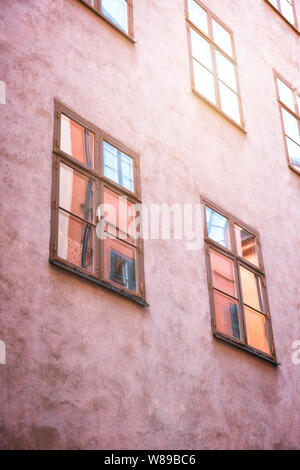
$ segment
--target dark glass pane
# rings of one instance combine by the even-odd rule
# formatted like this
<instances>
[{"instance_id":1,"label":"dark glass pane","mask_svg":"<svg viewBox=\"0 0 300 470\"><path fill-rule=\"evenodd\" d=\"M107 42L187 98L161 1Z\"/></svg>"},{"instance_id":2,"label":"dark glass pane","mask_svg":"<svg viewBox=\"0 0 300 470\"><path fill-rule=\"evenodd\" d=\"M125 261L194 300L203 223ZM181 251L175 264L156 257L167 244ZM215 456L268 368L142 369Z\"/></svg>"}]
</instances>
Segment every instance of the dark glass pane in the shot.
<instances>
[{"instance_id":1,"label":"dark glass pane","mask_svg":"<svg viewBox=\"0 0 300 470\"><path fill-rule=\"evenodd\" d=\"M94 182L79 172L60 162L60 175L59 198L59 204L62 208L91 222L93 222L93 217L94 211L93 207L94 203Z\"/></svg>"},{"instance_id":2,"label":"dark glass pane","mask_svg":"<svg viewBox=\"0 0 300 470\"><path fill-rule=\"evenodd\" d=\"M132 291L136 291L136 249L133 247L119 240L113 238L104 240L104 273L105 279L112 281Z\"/></svg>"},{"instance_id":3,"label":"dark glass pane","mask_svg":"<svg viewBox=\"0 0 300 470\"><path fill-rule=\"evenodd\" d=\"M61 114L61 131L60 146L61 150L91 168L95 167L94 166L94 134L87 129L80 125L63 114Z\"/></svg>"},{"instance_id":4,"label":"dark glass pane","mask_svg":"<svg viewBox=\"0 0 300 470\"><path fill-rule=\"evenodd\" d=\"M210 257L212 276L213 287L234 297L237 297L234 267L234 264L232 260L224 256L213 250L210 250Z\"/></svg>"},{"instance_id":5,"label":"dark glass pane","mask_svg":"<svg viewBox=\"0 0 300 470\"><path fill-rule=\"evenodd\" d=\"M216 327L218 331L234 338L239 339L241 338L239 322L239 318L238 305L236 301L214 290L215 316L216 314Z\"/></svg>"},{"instance_id":6,"label":"dark glass pane","mask_svg":"<svg viewBox=\"0 0 300 470\"><path fill-rule=\"evenodd\" d=\"M81 267L93 272L94 270L94 228L89 224L87 224L61 210L59 211L58 234L58 256L68 261L73 264Z\"/></svg>"}]
</instances>

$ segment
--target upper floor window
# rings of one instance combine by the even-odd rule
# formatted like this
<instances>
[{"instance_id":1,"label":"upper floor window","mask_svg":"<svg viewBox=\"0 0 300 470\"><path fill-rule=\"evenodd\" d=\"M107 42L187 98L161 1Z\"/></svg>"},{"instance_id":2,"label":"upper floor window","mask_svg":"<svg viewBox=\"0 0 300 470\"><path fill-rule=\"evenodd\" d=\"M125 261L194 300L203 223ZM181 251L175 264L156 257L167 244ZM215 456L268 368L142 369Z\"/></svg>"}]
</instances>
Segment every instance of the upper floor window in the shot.
<instances>
[{"instance_id":1,"label":"upper floor window","mask_svg":"<svg viewBox=\"0 0 300 470\"><path fill-rule=\"evenodd\" d=\"M145 294L143 274L143 240L136 236L136 224L139 214L136 210L140 204L139 163L138 156L96 127L81 118L61 104L55 103L55 119L53 165L52 215L51 232L50 259L54 264L58 264L136 300L145 305ZM103 236L99 236L100 225L102 232Z\"/></svg>"},{"instance_id":2,"label":"upper floor window","mask_svg":"<svg viewBox=\"0 0 300 470\"><path fill-rule=\"evenodd\" d=\"M283 17L289 23L295 28L298 29L297 19L296 12L295 4L294 0L265 0L274 7Z\"/></svg>"},{"instance_id":3,"label":"upper floor window","mask_svg":"<svg viewBox=\"0 0 300 470\"><path fill-rule=\"evenodd\" d=\"M186 15L190 57L192 89L203 98L241 127L244 128L244 124L238 76L236 57L233 38L233 33L209 10L198 0L186 0Z\"/></svg>"},{"instance_id":4,"label":"upper floor window","mask_svg":"<svg viewBox=\"0 0 300 470\"><path fill-rule=\"evenodd\" d=\"M99 14L127 35L132 38L133 36L132 6L132 0L81 0L92 8Z\"/></svg>"},{"instance_id":5,"label":"upper floor window","mask_svg":"<svg viewBox=\"0 0 300 470\"><path fill-rule=\"evenodd\" d=\"M205 225L205 247L207 263L207 273L211 307L212 321L212 329L214 336L227 341L234 345L267 359L277 364L274 344L269 307L267 295L264 269L261 251L261 246L258 233L237 219L206 200L202 200L204 205Z\"/></svg>"},{"instance_id":6,"label":"upper floor window","mask_svg":"<svg viewBox=\"0 0 300 470\"><path fill-rule=\"evenodd\" d=\"M276 73L275 74L276 86L277 94L280 110L284 139L285 148L290 168L300 174L300 95L292 86Z\"/></svg>"}]
</instances>

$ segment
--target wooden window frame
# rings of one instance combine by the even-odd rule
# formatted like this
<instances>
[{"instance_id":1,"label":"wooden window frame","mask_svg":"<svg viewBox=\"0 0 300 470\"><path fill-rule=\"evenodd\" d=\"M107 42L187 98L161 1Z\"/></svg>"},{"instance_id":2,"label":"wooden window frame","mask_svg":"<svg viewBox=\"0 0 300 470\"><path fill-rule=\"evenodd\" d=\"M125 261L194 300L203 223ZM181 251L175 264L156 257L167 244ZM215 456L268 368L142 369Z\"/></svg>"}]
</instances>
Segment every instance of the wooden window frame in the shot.
<instances>
[{"instance_id":1,"label":"wooden window frame","mask_svg":"<svg viewBox=\"0 0 300 470\"><path fill-rule=\"evenodd\" d=\"M140 160L139 155L117 140L81 117L70 108L55 100L54 105L54 127L53 150L52 177L51 216L50 249L49 259L50 263L57 265L122 295L129 299L134 301L143 306L147 306L144 276L144 244L142 238L136 239L136 281L137 289L136 293L114 282L104 278L104 259L103 255L104 241L99 239L95 236L95 253L94 258L95 266L94 273L59 257L57 252L58 240L59 188L59 172L60 162L64 163L73 169L93 180L95 189L94 214L93 222L88 224L97 227L96 209L103 200L104 187L121 196L126 196L129 202L141 204L140 176L139 172ZM94 169L90 168L60 149L60 127L62 113L66 116L94 134ZM104 176L103 171L103 140L133 159L134 192L130 191ZM75 218L84 220L75 214Z\"/></svg>"},{"instance_id":2,"label":"wooden window frame","mask_svg":"<svg viewBox=\"0 0 300 470\"><path fill-rule=\"evenodd\" d=\"M284 145L287 161L289 168L293 171L298 175L300 175L300 171L296 169L292 164L291 166L289 155L286 138L284 123L282 112L282 108L284 109L289 113L296 119L298 123L299 134L300 136L300 108L297 101L297 96L300 96L300 93L286 80L275 70L273 70L275 83L275 86L279 108L280 118L282 129L283 135ZM281 81L291 90L293 94L294 104L296 112L292 110L285 104L280 100L280 96L279 91L277 79Z\"/></svg>"},{"instance_id":3,"label":"wooden window frame","mask_svg":"<svg viewBox=\"0 0 300 470\"><path fill-rule=\"evenodd\" d=\"M128 7L128 12L127 10L128 16L128 33L124 30L102 13L101 4L101 0L94 0L95 2L95 6L91 5L88 0L79 0L80 2L86 6L100 17L109 24L114 27L117 31L121 33L127 38L134 43L135 42L134 38L133 25L133 0L126 0Z\"/></svg>"},{"instance_id":4,"label":"wooden window frame","mask_svg":"<svg viewBox=\"0 0 300 470\"><path fill-rule=\"evenodd\" d=\"M190 67L190 78L192 91L206 103L237 127L245 133L246 133L240 85L236 52L235 44L232 30L225 25L223 21L219 18L199 0L193 0L207 13L208 25L208 36L194 24L189 17L188 8L188 0L185 0L185 13L188 43L188 47ZM209 43L211 52L215 94L216 100L216 105L195 89L192 49L190 33L190 28L194 29L197 33ZM238 98L240 118L241 124L240 124L223 111L221 107L220 93L218 81L219 80L218 76L215 53L212 50L217 50L228 60L234 65L237 90L235 91L228 85L220 79L220 81L236 94ZM230 35L233 56L228 55L223 49L214 42L212 28L212 20L214 20L222 26Z\"/></svg>"},{"instance_id":5,"label":"wooden window frame","mask_svg":"<svg viewBox=\"0 0 300 470\"><path fill-rule=\"evenodd\" d=\"M298 22L296 9L295 2L294 0L291 0L291 2L293 9L294 18L295 24L293 25L282 13L280 0L275 0L277 3L277 7L274 6L269 0L265 0L272 9L299 35L300 34Z\"/></svg>"},{"instance_id":6,"label":"wooden window frame","mask_svg":"<svg viewBox=\"0 0 300 470\"><path fill-rule=\"evenodd\" d=\"M201 194L200 198L204 214L204 241L206 266L209 295L211 315L211 326L213 336L269 362L275 365L280 365L277 361L269 305L262 254L260 237L257 231L215 204ZM210 254L210 249L215 251L233 261L236 283L237 296L236 300L240 314L241 324L240 322L241 339L234 338L218 330L216 326L216 317L214 297L214 289L223 294L227 294L213 287ZM247 343L247 333L242 292L242 288L239 270L239 266L243 267L257 275L260 276L262 296L265 309L265 313L258 312L266 317L270 334L270 346L271 354L268 354L255 348ZM224 247L208 237L208 234L205 207L208 207L224 217L228 220L231 245L230 249ZM245 259L238 254L234 226L237 225L256 237L257 253L259 267ZM257 311L256 309L250 306L253 310Z\"/></svg>"}]
</instances>

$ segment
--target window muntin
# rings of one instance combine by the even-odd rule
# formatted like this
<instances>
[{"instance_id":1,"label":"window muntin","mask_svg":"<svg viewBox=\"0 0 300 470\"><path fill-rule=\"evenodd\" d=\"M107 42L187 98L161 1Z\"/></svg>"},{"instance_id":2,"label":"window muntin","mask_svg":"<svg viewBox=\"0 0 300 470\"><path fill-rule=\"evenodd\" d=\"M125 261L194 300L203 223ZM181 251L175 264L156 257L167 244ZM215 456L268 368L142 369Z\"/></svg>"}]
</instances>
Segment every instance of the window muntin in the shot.
<instances>
[{"instance_id":1,"label":"window muntin","mask_svg":"<svg viewBox=\"0 0 300 470\"><path fill-rule=\"evenodd\" d=\"M107 20L117 28L128 36L133 38L132 4L132 0L80 0L87 4L101 16Z\"/></svg>"},{"instance_id":2,"label":"window muntin","mask_svg":"<svg viewBox=\"0 0 300 470\"><path fill-rule=\"evenodd\" d=\"M237 66L233 43L233 38L232 34L224 24L198 0L188 0L186 3L186 14L190 53L191 59L191 70L192 88L203 97L216 107L228 117L244 129L244 125L238 79Z\"/></svg>"},{"instance_id":3,"label":"window muntin","mask_svg":"<svg viewBox=\"0 0 300 470\"><path fill-rule=\"evenodd\" d=\"M212 329L214 335L250 352L277 363L273 339L265 282L265 278L258 234L231 215L216 207L202 198L205 207L206 221L205 236L208 282L210 295L212 319ZM226 221L226 229L230 235L231 244L220 243L220 238L209 235L209 214L216 214L220 221Z\"/></svg>"},{"instance_id":4,"label":"window muntin","mask_svg":"<svg viewBox=\"0 0 300 470\"><path fill-rule=\"evenodd\" d=\"M280 109L285 145L286 152L290 168L299 174L300 174L300 106L299 108L300 97L299 93L287 82L275 72L275 78L278 101Z\"/></svg>"},{"instance_id":5,"label":"window muntin","mask_svg":"<svg viewBox=\"0 0 300 470\"><path fill-rule=\"evenodd\" d=\"M76 272L83 272L105 284L110 285L121 292L128 293L137 298L144 299L145 295L143 276L143 241L135 236L135 219L140 214L136 212L135 204L141 203L138 172L138 157L99 129L86 122L59 103L55 103L55 127L53 159L54 161L52 219L50 261L57 261L71 268ZM105 167L108 163L112 167L116 165L118 177L108 177ZM91 152L91 147L86 151L85 139L90 139L93 135L93 160L89 159ZM101 222L106 239L102 240L97 235L97 222ZM108 204L111 212L101 211L97 209L100 204ZM105 155L104 148L108 149L109 156ZM71 132L75 129L75 139Z\"/></svg>"},{"instance_id":6,"label":"window muntin","mask_svg":"<svg viewBox=\"0 0 300 470\"><path fill-rule=\"evenodd\" d=\"M297 21L295 4L294 0L265 0L269 3L284 17L287 22L297 29L298 28Z\"/></svg>"}]
</instances>

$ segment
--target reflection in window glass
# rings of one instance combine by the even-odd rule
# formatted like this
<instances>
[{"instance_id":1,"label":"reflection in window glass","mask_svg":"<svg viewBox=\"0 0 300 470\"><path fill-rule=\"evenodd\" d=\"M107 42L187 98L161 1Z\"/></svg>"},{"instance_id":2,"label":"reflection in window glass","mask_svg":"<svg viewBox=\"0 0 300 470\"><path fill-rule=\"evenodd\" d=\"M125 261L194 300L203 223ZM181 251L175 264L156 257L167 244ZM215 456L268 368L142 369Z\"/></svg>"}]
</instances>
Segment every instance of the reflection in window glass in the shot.
<instances>
[{"instance_id":1,"label":"reflection in window glass","mask_svg":"<svg viewBox=\"0 0 300 470\"><path fill-rule=\"evenodd\" d=\"M215 241L221 245L229 249L231 248L229 230L229 224L228 219L224 217L220 214L210 208L207 205L205 208L207 229L208 237Z\"/></svg>"},{"instance_id":2,"label":"reflection in window glass","mask_svg":"<svg viewBox=\"0 0 300 470\"><path fill-rule=\"evenodd\" d=\"M286 0L280 0L281 6L281 11L283 16L293 25L295 24L293 8L291 2L290 2Z\"/></svg>"},{"instance_id":3,"label":"reflection in window glass","mask_svg":"<svg viewBox=\"0 0 300 470\"><path fill-rule=\"evenodd\" d=\"M94 271L94 228L89 224L87 224L80 220L61 210L59 211L58 232L58 256L77 266L84 268L92 272Z\"/></svg>"},{"instance_id":4,"label":"reflection in window glass","mask_svg":"<svg viewBox=\"0 0 300 470\"><path fill-rule=\"evenodd\" d=\"M128 7L126 0L101 0L101 4L102 12L105 16L122 29L128 34L128 13L127 9Z\"/></svg>"},{"instance_id":5,"label":"reflection in window glass","mask_svg":"<svg viewBox=\"0 0 300 470\"><path fill-rule=\"evenodd\" d=\"M258 261L256 237L244 229L236 225L235 226L235 231L237 246L238 255L242 257L252 263L258 266L259 265Z\"/></svg>"},{"instance_id":6,"label":"reflection in window glass","mask_svg":"<svg viewBox=\"0 0 300 470\"><path fill-rule=\"evenodd\" d=\"M239 107L238 96L231 90L225 85L223 83L219 82L220 88L220 92L221 106L223 111L235 121L239 123L240 125L240 118Z\"/></svg>"},{"instance_id":7,"label":"reflection in window glass","mask_svg":"<svg viewBox=\"0 0 300 470\"><path fill-rule=\"evenodd\" d=\"M134 204L127 200L127 199L105 187L104 190L104 203L107 209L103 215L107 223L104 230L114 236L127 241L134 244L135 232L134 227Z\"/></svg>"},{"instance_id":8,"label":"reflection in window glass","mask_svg":"<svg viewBox=\"0 0 300 470\"><path fill-rule=\"evenodd\" d=\"M193 58L194 77L194 81L195 89L211 102L215 104L216 102L215 94L215 90L213 74L200 64Z\"/></svg>"},{"instance_id":9,"label":"reflection in window glass","mask_svg":"<svg viewBox=\"0 0 300 470\"><path fill-rule=\"evenodd\" d=\"M234 264L232 260L228 258L213 250L210 250L210 258L212 274L212 279L213 287L225 293L234 297L237 297L235 277Z\"/></svg>"},{"instance_id":10,"label":"reflection in window glass","mask_svg":"<svg viewBox=\"0 0 300 470\"><path fill-rule=\"evenodd\" d=\"M210 46L207 40L206 40L192 29L193 28L190 28L192 51L192 53L193 57L203 64L203 65L211 70L212 70L212 63Z\"/></svg>"},{"instance_id":11,"label":"reflection in window glass","mask_svg":"<svg viewBox=\"0 0 300 470\"><path fill-rule=\"evenodd\" d=\"M87 129L80 125L63 114L61 114L61 123L60 144L60 148L62 151L75 158L89 167L92 168L94 167L94 134Z\"/></svg>"},{"instance_id":12,"label":"reflection in window glass","mask_svg":"<svg viewBox=\"0 0 300 470\"><path fill-rule=\"evenodd\" d=\"M300 171L300 145L297 144L293 141L287 137L286 138L287 146L290 163L293 167L299 171Z\"/></svg>"},{"instance_id":13,"label":"reflection in window glass","mask_svg":"<svg viewBox=\"0 0 300 470\"><path fill-rule=\"evenodd\" d=\"M277 78L278 87L280 100L290 109L293 111L295 111L294 101L293 94L292 90L287 86L279 79Z\"/></svg>"},{"instance_id":14,"label":"reflection in window glass","mask_svg":"<svg viewBox=\"0 0 300 470\"><path fill-rule=\"evenodd\" d=\"M106 142L103 142L103 171L105 176L118 184L128 190L132 192L134 191L133 176L133 159Z\"/></svg>"},{"instance_id":15,"label":"reflection in window glass","mask_svg":"<svg viewBox=\"0 0 300 470\"><path fill-rule=\"evenodd\" d=\"M88 178L79 172L66 165L61 162L60 167L59 201L60 207L88 221L93 222L94 185L92 180Z\"/></svg>"},{"instance_id":16,"label":"reflection in window glass","mask_svg":"<svg viewBox=\"0 0 300 470\"><path fill-rule=\"evenodd\" d=\"M265 316L251 309L252 308L245 307L245 315L247 334L248 344L253 347L265 353L270 354L269 337L268 327L266 321Z\"/></svg>"},{"instance_id":17,"label":"reflection in window glass","mask_svg":"<svg viewBox=\"0 0 300 470\"><path fill-rule=\"evenodd\" d=\"M240 332L238 306L236 301L219 292L215 291L214 294L214 298L216 321L216 326L217 330L227 335L237 339L241 338Z\"/></svg>"},{"instance_id":18,"label":"reflection in window glass","mask_svg":"<svg viewBox=\"0 0 300 470\"><path fill-rule=\"evenodd\" d=\"M300 139L299 132L298 123L297 119L284 109L282 107L282 112L284 124L285 132L287 136L288 136L300 145Z\"/></svg>"},{"instance_id":19,"label":"reflection in window glass","mask_svg":"<svg viewBox=\"0 0 300 470\"><path fill-rule=\"evenodd\" d=\"M243 298L243 302L249 306L261 312L264 312L262 296L261 284L261 280L259 275L255 274L244 267L240 266L240 273L242 289Z\"/></svg>"},{"instance_id":20,"label":"reflection in window glass","mask_svg":"<svg viewBox=\"0 0 300 470\"><path fill-rule=\"evenodd\" d=\"M225 52L230 56L232 57L233 56L232 49L231 38L230 33L226 30L217 22L213 19L212 18L213 34L214 40L217 45Z\"/></svg>"},{"instance_id":21,"label":"reflection in window glass","mask_svg":"<svg viewBox=\"0 0 300 470\"><path fill-rule=\"evenodd\" d=\"M104 273L105 279L112 281L132 291L137 291L136 282L136 248L116 239L111 238L104 241Z\"/></svg>"},{"instance_id":22,"label":"reflection in window glass","mask_svg":"<svg viewBox=\"0 0 300 470\"><path fill-rule=\"evenodd\" d=\"M235 70L234 66L229 60L225 58L225 56L217 51L216 52L216 56L218 73L219 79L220 79L231 88L236 91L237 91L236 81Z\"/></svg>"},{"instance_id":23,"label":"reflection in window glass","mask_svg":"<svg viewBox=\"0 0 300 470\"><path fill-rule=\"evenodd\" d=\"M208 30L207 15L204 9L199 6L194 0L188 0L188 7L189 17L192 22L202 31L206 34L208 35Z\"/></svg>"}]
</instances>

